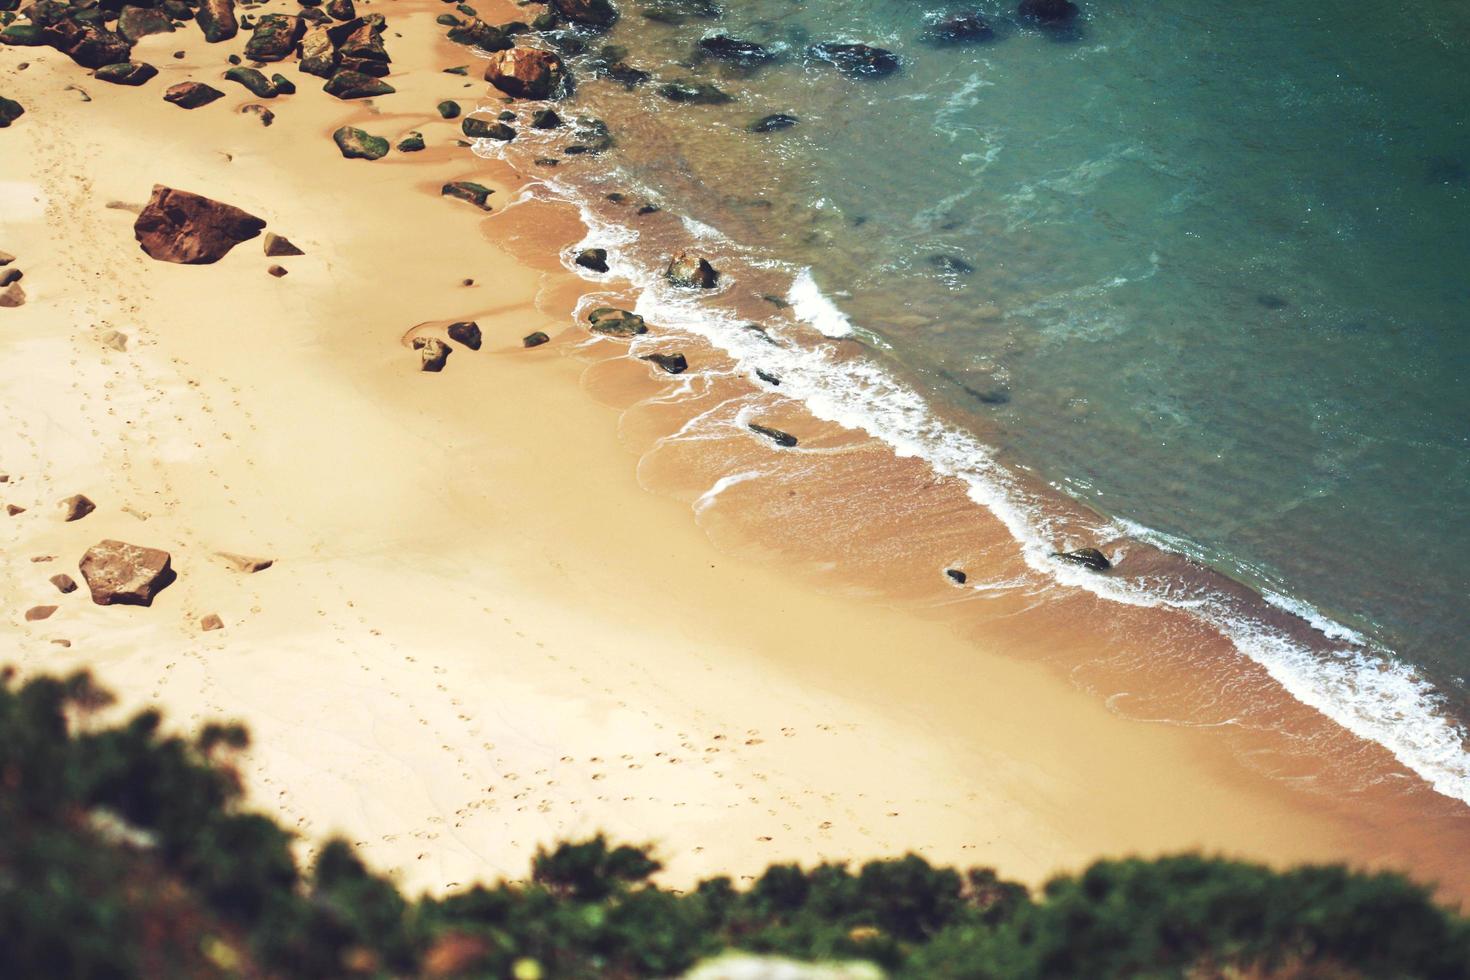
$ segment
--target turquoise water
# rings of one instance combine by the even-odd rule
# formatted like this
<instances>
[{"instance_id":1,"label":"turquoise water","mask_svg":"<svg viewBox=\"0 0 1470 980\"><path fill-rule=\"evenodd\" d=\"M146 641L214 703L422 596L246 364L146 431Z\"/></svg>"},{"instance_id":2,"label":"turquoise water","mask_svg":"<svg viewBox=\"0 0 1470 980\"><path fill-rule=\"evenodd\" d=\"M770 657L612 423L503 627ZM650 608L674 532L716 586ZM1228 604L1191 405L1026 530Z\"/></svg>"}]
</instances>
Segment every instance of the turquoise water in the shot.
<instances>
[{"instance_id":1,"label":"turquoise water","mask_svg":"<svg viewBox=\"0 0 1470 980\"><path fill-rule=\"evenodd\" d=\"M801 270L895 372L1008 464L1031 472L1142 538L1200 559L1384 660L1412 665L1434 710L1464 715L1470 622L1470 321L1470 7L1455 3L1312 5L1086 2L1076 30L1053 34L1018 24L1002 4L960 8L885 0L749 0L673 24L640 16L654 5L628 4L608 40L656 78L631 90L607 81L584 82L572 106L607 118L617 138L617 182L692 220L708 249L759 265L762 256ZM888 78L848 78L802 52L827 40L878 44L899 54L903 69ZM977 9L997 30L988 43L936 46L924 41L926 16ZM717 31L766 45L774 59L754 69L698 57L695 43ZM672 78L714 82L734 97L725 105L671 105L655 90ZM773 111L798 117L791 129L754 135L748 124ZM1382 724L1418 724L1419 715L1379 698Z\"/></svg>"}]
</instances>

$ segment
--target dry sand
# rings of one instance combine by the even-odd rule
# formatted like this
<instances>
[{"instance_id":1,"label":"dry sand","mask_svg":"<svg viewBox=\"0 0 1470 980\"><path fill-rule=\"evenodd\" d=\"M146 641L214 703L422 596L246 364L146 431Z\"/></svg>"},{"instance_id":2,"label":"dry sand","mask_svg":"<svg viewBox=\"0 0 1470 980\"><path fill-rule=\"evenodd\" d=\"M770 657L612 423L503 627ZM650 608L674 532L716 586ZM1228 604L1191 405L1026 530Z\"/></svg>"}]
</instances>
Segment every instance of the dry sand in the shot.
<instances>
[{"instance_id":1,"label":"dry sand","mask_svg":"<svg viewBox=\"0 0 1470 980\"><path fill-rule=\"evenodd\" d=\"M644 491L618 435L620 412L578 384L616 350L604 342L590 356L568 314L578 283L559 268L555 251L581 234L570 216L546 209L489 216L437 194L443 181L469 177L494 186L499 209L524 178L471 156L432 108L443 97L474 105L488 86L438 69L476 59L441 39L438 2L383 3L398 92L371 106L334 101L288 64L301 93L272 101L273 127L236 111L252 99L218 75L246 39L209 46L193 31L144 39L136 53L162 73L139 90L99 83L50 49L0 48L0 90L29 111L0 137L0 247L18 256L28 303L0 311L0 498L29 510L0 522L1 649L27 673L89 667L131 707L159 704L180 727L223 716L247 721L256 738L246 766L250 798L313 840L340 831L411 889L439 890L482 877L521 875L536 844L597 830L658 847L676 884L710 873L752 874L773 860L860 859L915 850L936 861L990 865L1031 883L1099 856L1199 848L1273 861L1324 859L1409 865L1462 895L1464 868L1428 846L1398 851L1349 813L1248 771L1209 733L1123 721L1051 668L966 639L943 623L856 597L826 594L783 567L716 551L683 503ZM137 249L126 204L141 205L157 182L244 207L307 251L303 257L267 260L257 239L208 267L159 264ZM103 537L169 549L180 577L148 608L94 607L84 589L63 597L47 582ZM421 374L408 338L460 318L480 322L485 349L456 348L443 375ZM392 139L420 129L431 149L372 162L341 159L328 134L347 121ZM164 87L187 78L215 83L229 97L188 113L160 100ZM80 492L98 502L95 514L63 524L58 501ZM215 556L222 551L270 557L274 567L248 575ZM519 338L540 328L557 342L525 352ZM51 619L27 623L25 609L59 604ZM635 361L633 384L663 384ZM108 330L127 335L125 351L103 342ZM225 629L198 627L213 612Z\"/></svg>"}]
</instances>

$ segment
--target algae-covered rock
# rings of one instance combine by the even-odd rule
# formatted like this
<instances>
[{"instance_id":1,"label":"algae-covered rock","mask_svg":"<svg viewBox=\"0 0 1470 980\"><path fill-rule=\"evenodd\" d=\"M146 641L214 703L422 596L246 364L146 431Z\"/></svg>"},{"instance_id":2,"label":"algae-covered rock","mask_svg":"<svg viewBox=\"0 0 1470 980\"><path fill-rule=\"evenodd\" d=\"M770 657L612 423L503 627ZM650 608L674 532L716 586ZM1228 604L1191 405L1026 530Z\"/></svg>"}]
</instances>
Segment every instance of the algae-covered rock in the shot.
<instances>
[{"instance_id":1,"label":"algae-covered rock","mask_svg":"<svg viewBox=\"0 0 1470 980\"><path fill-rule=\"evenodd\" d=\"M9 25L0 31L0 42L9 45L34 47L47 45L47 41L42 27L38 25L17 23Z\"/></svg>"},{"instance_id":2,"label":"algae-covered rock","mask_svg":"<svg viewBox=\"0 0 1470 980\"><path fill-rule=\"evenodd\" d=\"M658 89L660 95L673 102L687 104L714 105L728 103L734 98L711 83L692 81L676 81L667 83Z\"/></svg>"},{"instance_id":3,"label":"algae-covered rock","mask_svg":"<svg viewBox=\"0 0 1470 980\"><path fill-rule=\"evenodd\" d=\"M550 0L549 10L562 20L597 28L608 28L618 19L619 11L610 0Z\"/></svg>"},{"instance_id":4,"label":"algae-covered rock","mask_svg":"<svg viewBox=\"0 0 1470 980\"><path fill-rule=\"evenodd\" d=\"M465 136L474 139L490 139L500 141L509 141L514 139L516 134L514 129L502 122L485 120L474 117L466 117L462 123L462 130Z\"/></svg>"},{"instance_id":5,"label":"algae-covered rock","mask_svg":"<svg viewBox=\"0 0 1470 980\"><path fill-rule=\"evenodd\" d=\"M239 84L258 97L268 99L276 97L278 93L276 87L263 73L256 69L237 65L224 73L224 78Z\"/></svg>"},{"instance_id":6,"label":"algae-covered rock","mask_svg":"<svg viewBox=\"0 0 1470 980\"><path fill-rule=\"evenodd\" d=\"M460 114L460 108L458 104L451 100L445 100L440 102L436 108L442 118L447 119L452 119L457 118Z\"/></svg>"},{"instance_id":7,"label":"algae-covered rock","mask_svg":"<svg viewBox=\"0 0 1470 980\"><path fill-rule=\"evenodd\" d=\"M421 133L416 131L409 134L399 141L395 148L400 152L418 152L423 150L427 147Z\"/></svg>"},{"instance_id":8,"label":"algae-covered rock","mask_svg":"<svg viewBox=\"0 0 1470 980\"><path fill-rule=\"evenodd\" d=\"M648 332L643 317L622 309L607 307L599 307L587 315L591 331L611 336L630 337Z\"/></svg>"},{"instance_id":9,"label":"algae-covered rock","mask_svg":"<svg viewBox=\"0 0 1470 980\"><path fill-rule=\"evenodd\" d=\"M471 181L456 181L442 185L441 194L471 203L483 210L490 210L488 199L493 192L490 188Z\"/></svg>"},{"instance_id":10,"label":"algae-covered rock","mask_svg":"<svg viewBox=\"0 0 1470 980\"><path fill-rule=\"evenodd\" d=\"M365 131L351 126L343 126L334 132L333 139L344 157L349 159L356 158L371 160L378 160L389 152L389 144L387 139L371 135Z\"/></svg>"},{"instance_id":11,"label":"algae-covered rock","mask_svg":"<svg viewBox=\"0 0 1470 980\"><path fill-rule=\"evenodd\" d=\"M234 0L202 0L195 17L206 39L210 43L222 42L231 39L237 35L239 28L234 9Z\"/></svg>"},{"instance_id":12,"label":"algae-covered rock","mask_svg":"<svg viewBox=\"0 0 1470 980\"><path fill-rule=\"evenodd\" d=\"M303 36L305 25L301 17L287 14L264 14L257 23L244 51L246 57L255 61L264 62L281 61L292 53Z\"/></svg>"},{"instance_id":13,"label":"algae-covered rock","mask_svg":"<svg viewBox=\"0 0 1470 980\"><path fill-rule=\"evenodd\" d=\"M137 62L123 62L105 66L96 70L94 78L116 84L134 86L142 85L157 75L157 69L150 64Z\"/></svg>"},{"instance_id":14,"label":"algae-covered rock","mask_svg":"<svg viewBox=\"0 0 1470 980\"><path fill-rule=\"evenodd\" d=\"M298 67L303 72L326 79L331 77L337 68L338 60L337 50L326 28L317 27L304 32L297 49L299 58Z\"/></svg>"},{"instance_id":15,"label":"algae-covered rock","mask_svg":"<svg viewBox=\"0 0 1470 980\"><path fill-rule=\"evenodd\" d=\"M333 74L324 87L324 91L340 99L347 100L380 96L394 93L397 90L387 83L360 72L349 70L340 70Z\"/></svg>"}]
</instances>

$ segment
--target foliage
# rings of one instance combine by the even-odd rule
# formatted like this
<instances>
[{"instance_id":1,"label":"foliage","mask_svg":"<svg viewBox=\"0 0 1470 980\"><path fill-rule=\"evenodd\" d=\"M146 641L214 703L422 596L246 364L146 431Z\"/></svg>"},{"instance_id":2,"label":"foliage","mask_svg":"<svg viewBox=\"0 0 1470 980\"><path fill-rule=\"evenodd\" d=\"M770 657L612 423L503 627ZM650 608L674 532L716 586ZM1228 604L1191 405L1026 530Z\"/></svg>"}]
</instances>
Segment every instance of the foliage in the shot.
<instances>
[{"instance_id":1,"label":"foliage","mask_svg":"<svg viewBox=\"0 0 1470 980\"><path fill-rule=\"evenodd\" d=\"M268 818L241 810L241 786L231 759L249 743L242 726L211 724L191 740L162 733L159 714L146 710L119 724L99 725L95 713L112 701L86 674L17 682L11 671L0 675L0 977L280 977L411 976L621 978L676 976L706 957L733 949L811 959L865 959L900 977L1048 978L1261 976L1470 978L1470 922L1434 904L1427 890L1393 874L1364 875L1336 867L1304 867L1282 873L1255 865L1195 857L1099 862L1079 876L1058 878L1037 897L985 870L937 869L916 854L861 866L773 864L745 891L719 876L681 893L653 883L660 866L646 848L612 845L601 836L537 851L526 884L479 885L443 898L406 899L391 881L367 869L344 840L326 842L308 871L297 868L290 834Z\"/></svg>"}]
</instances>

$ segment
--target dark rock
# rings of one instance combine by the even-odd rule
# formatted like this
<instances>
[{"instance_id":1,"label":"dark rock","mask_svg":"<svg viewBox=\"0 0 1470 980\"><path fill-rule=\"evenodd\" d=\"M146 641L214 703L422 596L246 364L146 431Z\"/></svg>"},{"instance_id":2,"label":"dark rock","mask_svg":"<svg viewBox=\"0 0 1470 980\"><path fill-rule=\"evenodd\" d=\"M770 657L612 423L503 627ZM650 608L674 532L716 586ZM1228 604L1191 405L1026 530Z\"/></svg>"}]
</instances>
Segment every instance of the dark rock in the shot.
<instances>
[{"instance_id":1,"label":"dark rock","mask_svg":"<svg viewBox=\"0 0 1470 980\"><path fill-rule=\"evenodd\" d=\"M48 42L42 27L34 23L29 24L15 23L0 30L0 43L13 46L45 46Z\"/></svg>"},{"instance_id":2,"label":"dark rock","mask_svg":"<svg viewBox=\"0 0 1470 980\"><path fill-rule=\"evenodd\" d=\"M675 284L683 287L707 289L716 287L720 275L709 262L704 258L685 251L673 257L665 271L666 278Z\"/></svg>"},{"instance_id":3,"label":"dark rock","mask_svg":"<svg viewBox=\"0 0 1470 980\"><path fill-rule=\"evenodd\" d=\"M263 244L264 254L268 257L277 257L298 256L306 254L285 237L274 233L269 232L265 235Z\"/></svg>"},{"instance_id":4,"label":"dark rock","mask_svg":"<svg viewBox=\"0 0 1470 980\"><path fill-rule=\"evenodd\" d=\"M528 348L538 347L549 342L550 338L546 333L540 331L536 331L523 338L523 347Z\"/></svg>"},{"instance_id":5,"label":"dark rock","mask_svg":"<svg viewBox=\"0 0 1470 980\"><path fill-rule=\"evenodd\" d=\"M488 197L492 194L492 190L480 184L468 181L455 181L443 185L440 194L469 202L484 210L489 211Z\"/></svg>"},{"instance_id":6,"label":"dark rock","mask_svg":"<svg viewBox=\"0 0 1470 980\"><path fill-rule=\"evenodd\" d=\"M275 98L278 94L275 86L263 73L256 69L247 67L238 66L227 70L224 74L225 79L238 83L258 97L268 99Z\"/></svg>"},{"instance_id":7,"label":"dark rock","mask_svg":"<svg viewBox=\"0 0 1470 980\"><path fill-rule=\"evenodd\" d=\"M19 103L0 96L0 128L6 128L13 122L24 114L25 110Z\"/></svg>"},{"instance_id":8,"label":"dark rock","mask_svg":"<svg viewBox=\"0 0 1470 980\"><path fill-rule=\"evenodd\" d=\"M574 264L598 273L605 273L609 271L606 248L590 248L583 251L576 257Z\"/></svg>"},{"instance_id":9,"label":"dark rock","mask_svg":"<svg viewBox=\"0 0 1470 980\"><path fill-rule=\"evenodd\" d=\"M64 573L59 573L48 578L50 582L61 594L69 594L77 589L77 583L68 575Z\"/></svg>"},{"instance_id":10,"label":"dark rock","mask_svg":"<svg viewBox=\"0 0 1470 980\"><path fill-rule=\"evenodd\" d=\"M750 125L750 131L756 133L768 133L790 128L796 125L799 121L796 116L786 113L775 113L763 117Z\"/></svg>"},{"instance_id":11,"label":"dark rock","mask_svg":"<svg viewBox=\"0 0 1470 980\"><path fill-rule=\"evenodd\" d=\"M18 268L7 268L0 271L0 287L7 286L17 282L23 278L23 272Z\"/></svg>"},{"instance_id":12,"label":"dark rock","mask_svg":"<svg viewBox=\"0 0 1470 980\"><path fill-rule=\"evenodd\" d=\"M353 0L330 0L325 6L326 13L332 18L339 21L349 21L357 17Z\"/></svg>"},{"instance_id":13,"label":"dark rock","mask_svg":"<svg viewBox=\"0 0 1470 980\"><path fill-rule=\"evenodd\" d=\"M1018 16L1024 21L1044 26L1060 26L1070 24L1080 12L1080 8L1070 0L1021 0L1017 9Z\"/></svg>"},{"instance_id":14,"label":"dark rock","mask_svg":"<svg viewBox=\"0 0 1470 980\"><path fill-rule=\"evenodd\" d=\"M733 100L732 96L710 83L693 81L677 81L666 83L658 89L659 94L671 101L683 104L717 105L727 103Z\"/></svg>"},{"instance_id":15,"label":"dark rock","mask_svg":"<svg viewBox=\"0 0 1470 980\"><path fill-rule=\"evenodd\" d=\"M517 115L514 111L506 109L497 114L497 119L500 121L509 123L517 121Z\"/></svg>"},{"instance_id":16,"label":"dark rock","mask_svg":"<svg viewBox=\"0 0 1470 980\"><path fill-rule=\"evenodd\" d=\"M787 448L797 447L798 443L797 438L783 431L756 423L749 423L748 428L752 431L770 439L778 445Z\"/></svg>"},{"instance_id":17,"label":"dark rock","mask_svg":"<svg viewBox=\"0 0 1470 980\"><path fill-rule=\"evenodd\" d=\"M892 51L863 44L823 43L807 48L809 58L831 64L844 74L853 77L877 77L889 75L900 70L901 64L899 59Z\"/></svg>"},{"instance_id":18,"label":"dark rock","mask_svg":"<svg viewBox=\"0 0 1470 980\"><path fill-rule=\"evenodd\" d=\"M450 324L447 329L447 333L450 339L462 344L468 348L477 351L481 349L482 343L482 331L475 321L462 321Z\"/></svg>"},{"instance_id":19,"label":"dark rock","mask_svg":"<svg viewBox=\"0 0 1470 980\"><path fill-rule=\"evenodd\" d=\"M452 14L445 13L437 16L435 20L440 26L451 27L455 27L462 26L463 22L457 17Z\"/></svg>"},{"instance_id":20,"label":"dark rock","mask_svg":"<svg viewBox=\"0 0 1470 980\"><path fill-rule=\"evenodd\" d=\"M63 20L45 27L45 37L48 44L72 58L74 62L86 68L95 69L129 60L131 52L131 43L122 35L91 24L84 24L74 20Z\"/></svg>"},{"instance_id":21,"label":"dark rock","mask_svg":"<svg viewBox=\"0 0 1470 980\"><path fill-rule=\"evenodd\" d=\"M606 78L619 83L630 89L647 81L653 77L651 73L628 64L626 60L626 50L620 46L605 45L594 58L589 59L585 67L594 77Z\"/></svg>"},{"instance_id":22,"label":"dark rock","mask_svg":"<svg viewBox=\"0 0 1470 980\"><path fill-rule=\"evenodd\" d=\"M111 539L102 541L88 550L80 561L80 570L90 590L93 602L99 605L115 604L149 606L157 594L175 580L176 576L172 568L170 555L162 550L142 547Z\"/></svg>"},{"instance_id":23,"label":"dark rock","mask_svg":"<svg viewBox=\"0 0 1470 980\"><path fill-rule=\"evenodd\" d=\"M96 507L95 503L84 495L76 494L61 501L62 516L65 522L72 522L82 519L95 511Z\"/></svg>"},{"instance_id":24,"label":"dark rock","mask_svg":"<svg viewBox=\"0 0 1470 980\"><path fill-rule=\"evenodd\" d=\"M288 274L288 270L284 267L278 264L273 264L267 268L268 274L276 278L280 278L285 276Z\"/></svg>"},{"instance_id":25,"label":"dark rock","mask_svg":"<svg viewBox=\"0 0 1470 980\"><path fill-rule=\"evenodd\" d=\"M303 36L305 25L300 16L281 14L266 14L261 17L255 26L252 35L246 44L244 51L246 57L259 62L270 62L281 61L293 52Z\"/></svg>"},{"instance_id":26,"label":"dark rock","mask_svg":"<svg viewBox=\"0 0 1470 980\"><path fill-rule=\"evenodd\" d=\"M715 0L656 0L642 5L641 12L643 17L656 22L675 25L682 24L691 19L718 19L722 12Z\"/></svg>"},{"instance_id":27,"label":"dark rock","mask_svg":"<svg viewBox=\"0 0 1470 980\"><path fill-rule=\"evenodd\" d=\"M238 32L238 25L234 10L234 0L202 0L195 17L207 41L213 43L225 41L235 37Z\"/></svg>"},{"instance_id":28,"label":"dark rock","mask_svg":"<svg viewBox=\"0 0 1470 980\"><path fill-rule=\"evenodd\" d=\"M349 126L342 126L334 132L333 138L343 157L365 159L371 161L379 159L389 153L389 144L386 138L374 136L361 129Z\"/></svg>"},{"instance_id":29,"label":"dark rock","mask_svg":"<svg viewBox=\"0 0 1470 980\"><path fill-rule=\"evenodd\" d=\"M781 379L777 376L762 369L756 369L755 373L758 378L763 381L774 386L781 386Z\"/></svg>"},{"instance_id":30,"label":"dark rock","mask_svg":"<svg viewBox=\"0 0 1470 980\"><path fill-rule=\"evenodd\" d=\"M420 132L415 131L410 133L398 142L396 146L397 151L406 153L423 151L426 147L424 139Z\"/></svg>"},{"instance_id":31,"label":"dark rock","mask_svg":"<svg viewBox=\"0 0 1470 980\"><path fill-rule=\"evenodd\" d=\"M599 119L578 119L572 135L579 142L567 146L564 151L570 154L596 154L604 152L613 145L613 139L605 122Z\"/></svg>"},{"instance_id":32,"label":"dark rock","mask_svg":"<svg viewBox=\"0 0 1470 980\"><path fill-rule=\"evenodd\" d=\"M662 210L659 206L652 204L644 204L639 207L636 212L637 215L642 216L657 213Z\"/></svg>"},{"instance_id":33,"label":"dark rock","mask_svg":"<svg viewBox=\"0 0 1470 980\"><path fill-rule=\"evenodd\" d=\"M160 9L134 6L124 6L121 11L117 24L118 33L131 42L136 44L143 36L173 32L175 28L168 14Z\"/></svg>"},{"instance_id":34,"label":"dark rock","mask_svg":"<svg viewBox=\"0 0 1470 980\"><path fill-rule=\"evenodd\" d=\"M470 24L451 28L447 35L448 39L456 43L476 47L489 52L508 49L514 46L513 40L500 29L476 19Z\"/></svg>"},{"instance_id":35,"label":"dark rock","mask_svg":"<svg viewBox=\"0 0 1470 980\"><path fill-rule=\"evenodd\" d=\"M468 66L456 66L450 68L444 69L442 73L461 76L468 76Z\"/></svg>"},{"instance_id":36,"label":"dark rock","mask_svg":"<svg viewBox=\"0 0 1470 980\"><path fill-rule=\"evenodd\" d=\"M389 64L391 60L382 40L382 33L386 26L384 19L379 15L374 14L346 22L327 29L327 33L342 59L356 61L371 61Z\"/></svg>"},{"instance_id":37,"label":"dark rock","mask_svg":"<svg viewBox=\"0 0 1470 980\"><path fill-rule=\"evenodd\" d=\"M947 14L931 24L924 34L924 40L934 45L952 45L970 43L980 43L992 40L995 36L994 28L977 12L968 11Z\"/></svg>"},{"instance_id":38,"label":"dark rock","mask_svg":"<svg viewBox=\"0 0 1470 980\"><path fill-rule=\"evenodd\" d=\"M150 200L139 214L134 226L135 236L146 254L157 260L185 264L209 264L217 261L237 244L257 237L265 225L264 221L237 208L191 193L155 184Z\"/></svg>"},{"instance_id":39,"label":"dark rock","mask_svg":"<svg viewBox=\"0 0 1470 980\"><path fill-rule=\"evenodd\" d=\"M273 89L278 95L290 95L295 94L297 90L295 85L287 78L279 73L273 73L271 77L271 81Z\"/></svg>"},{"instance_id":40,"label":"dark rock","mask_svg":"<svg viewBox=\"0 0 1470 980\"><path fill-rule=\"evenodd\" d=\"M955 583L961 585L965 584L967 580L967 574L962 570L950 568L952 569L946 569L945 574Z\"/></svg>"},{"instance_id":41,"label":"dark rock","mask_svg":"<svg viewBox=\"0 0 1470 980\"><path fill-rule=\"evenodd\" d=\"M1272 294L1261 294L1256 297L1257 303L1266 309L1275 311L1287 308L1290 304L1286 300L1279 296Z\"/></svg>"},{"instance_id":42,"label":"dark rock","mask_svg":"<svg viewBox=\"0 0 1470 980\"><path fill-rule=\"evenodd\" d=\"M247 104L239 110L241 114L252 115L257 116L263 126L268 127L273 123L275 117L273 112L266 107L258 104Z\"/></svg>"},{"instance_id":43,"label":"dark rock","mask_svg":"<svg viewBox=\"0 0 1470 980\"><path fill-rule=\"evenodd\" d=\"M772 53L762 45L721 34L701 39L698 43L699 51L708 56L749 66L757 65L773 59Z\"/></svg>"},{"instance_id":44,"label":"dark rock","mask_svg":"<svg viewBox=\"0 0 1470 980\"><path fill-rule=\"evenodd\" d=\"M322 78L330 78L338 68L338 56L336 47L326 29L322 28L315 28L304 33L297 49L299 58L298 67L301 71Z\"/></svg>"},{"instance_id":45,"label":"dark rock","mask_svg":"<svg viewBox=\"0 0 1470 980\"><path fill-rule=\"evenodd\" d=\"M609 307L600 307L590 312L588 318L590 329L594 332L612 336L629 337L648 332L644 318L628 311Z\"/></svg>"},{"instance_id":46,"label":"dark rock","mask_svg":"<svg viewBox=\"0 0 1470 980\"><path fill-rule=\"evenodd\" d=\"M339 70L333 74L324 87L324 91L340 99L346 100L382 96L397 91L392 86L375 78L357 71Z\"/></svg>"},{"instance_id":47,"label":"dark rock","mask_svg":"<svg viewBox=\"0 0 1470 980\"><path fill-rule=\"evenodd\" d=\"M975 268L967 261L959 257L945 254L935 254L928 257L927 262L942 275L950 277L968 276L975 272Z\"/></svg>"},{"instance_id":48,"label":"dark rock","mask_svg":"<svg viewBox=\"0 0 1470 980\"><path fill-rule=\"evenodd\" d=\"M435 373L441 372L445 366L453 348L443 341L436 338L419 337L414 339L413 348L420 351L421 365L421 371Z\"/></svg>"},{"instance_id":49,"label":"dark rock","mask_svg":"<svg viewBox=\"0 0 1470 980\"><path fill-rule=\"evenodd\" d=\"M686 357L682 353L670 354L656 353L642 356L641 359L651 362L669 374L676 375L683 373L688 367Z\"/></svg>"},{"instance_id":50,"label":"dark rock","mask_svg":"<svg viewBox=\"0 0 1470 980\"><path fill-rule=\"evenodd\" d=\"M535 129L544 130L559 128L563 123L562 119L553 109L544 108L534 111L530 119L530 126Z\"/></svg>"},{"instance_id":51,"label":"dark rock","mask_svg":"<svg viewBox=\"0 0 1470 980\"><path fill-rule=\"evenodd\" d=\"M506 124L497 121L493 122L471 116L464 119L462 123L462 130L465 136L474 139L490 139L504 142L512 140L517 136L515 130Z\"/></svg>"},{"instance_id":52,"label":"dark rock","mask_svg":"<svg viewBox=\"0 0 1470 980\"><path fill-rule=\"evenodd\" d=\"M166 90L164 100L185 109L194 109L208 104L222 97L224 93L206 84L192 81L179 83Z\"/></svg>"},{"instance_id":53,"label":"dark rock","mask_svg":"<svg viewBox=\"0 0 1470 980\"><path fill-rule=\"evenodd\" d=\"M547 8L561 20L596 28L608 28L618 19L618 10L610 0L550 0Z\"/></svg>"},{"instance_id":54,"label":"dark rock","mask_svg":"<svg viewBox=\"0 0 1470 980\"><path fill-rule=\"evenodd\" d=\"M460 114L460 108L458 104L451 100L445 100L438 103L437 110L443 119L452 119L457 118Z\"/></svg>"},{"instance_id":55,"label":"dark rock","mask_svg":"<svg viewBox=\"0 0 1470 980\"><path fill-rule=\"evenodd\" d=\"M499 90L514 98L543 100L557 97L563 93L566 83L566 70L561 58L553 52L530 47L514 47L494 54L487 61L484 78Z\"/></svg>"},{"instance_id":56,"label":"dark rock","mask_svg":"<svg viewBox=\"0 0 1470 980\"><path fill-rule=\"evenodd\" d=\"M1054 553L1053 557L1063 561L1082 566L1097 572L1106 571L1112 567L1111 561L1098 549L1089 547L1063 553L1063 552Z\"/></svg>"}]
</instances>

